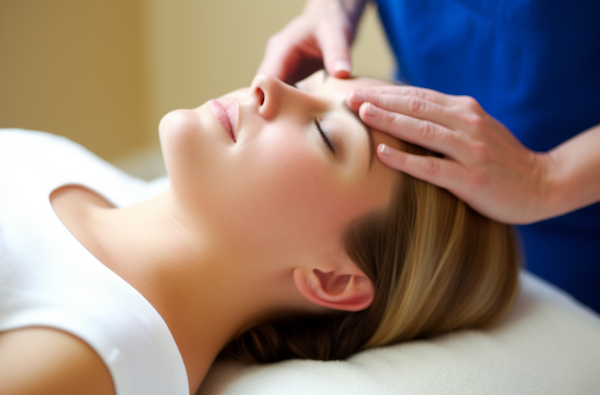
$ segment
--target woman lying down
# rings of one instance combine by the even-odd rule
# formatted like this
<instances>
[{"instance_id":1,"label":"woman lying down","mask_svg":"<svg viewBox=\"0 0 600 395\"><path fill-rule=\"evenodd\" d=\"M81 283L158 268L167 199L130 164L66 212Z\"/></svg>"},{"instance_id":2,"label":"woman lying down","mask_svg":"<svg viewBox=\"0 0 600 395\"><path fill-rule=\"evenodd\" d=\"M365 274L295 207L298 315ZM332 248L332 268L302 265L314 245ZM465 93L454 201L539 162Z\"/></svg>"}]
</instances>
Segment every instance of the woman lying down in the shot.
<instances>
[{"instance_id":1,"label":"woman lying down","mask_svg":"<svg viewBox=\"0 0 600 395\"><path fill-rule=\"evenodd\" d=\"M373 154L379 142L425 156L431 153L365 127L344 103L347 91L382 83L366 78L339 80L319 72L293 87L267 76L257 76L251 85L192 110L177 110L166 115L160 123L160 138L170 179L169 190L149 200L129 205L126 195L136 182L69 142L45 134L7 131L0 135L0 394L195 394L212 362L218 357L267 362L291 358L342 359L360 350L496 322L509 310L517 289L517 251L511 228L481 216L446 191L385 167ZM35 146L58 147L39 153Z\"/></svg>"}]
</instances>

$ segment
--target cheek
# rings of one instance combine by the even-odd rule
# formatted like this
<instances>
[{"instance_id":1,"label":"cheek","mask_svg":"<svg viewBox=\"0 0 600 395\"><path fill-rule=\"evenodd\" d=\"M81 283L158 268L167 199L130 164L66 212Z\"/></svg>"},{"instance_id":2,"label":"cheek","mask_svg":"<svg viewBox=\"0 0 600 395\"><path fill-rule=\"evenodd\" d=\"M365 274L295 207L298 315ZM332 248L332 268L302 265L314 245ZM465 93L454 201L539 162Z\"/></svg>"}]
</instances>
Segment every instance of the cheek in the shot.
<instances>
[{"instance_id":1,"label":"cheek","mask_svg":"<svg viewBox=\"0 0 600 395\"><path fill-rule=\"evenodd\" d=\"M270 250L278 246L289 252L291 248L308 248L315 243L336 233L357 210L359 206L346 186L340 183L336 170L321 147L302 134L293 135L264 133L256 138L252 146L247 147L252 154L247 156L236 167L244 170L240 177L235 177L239 182L235 188L238 198L234 209L228 211L229 222L239 232L239 237L257 246L267 243Z\"/></svg>"},{"instance_id":2,"label":"cheek","mask_svg":"<svg viewBox=\"0 0 600 395\"><path fill-rule=\"evenodd\" d=\"M289 217L305 215L312 210L317 210L321 205L322 199L333 192L333 175L331 169L327 168L326 159L311 144L307 144L306 137L280 134L272 135L266 133L256 139L256 149L250 150L255 154L247 160L247 167L252 173L247 175L251 188L247 189L247 194L255 209L273 216Z\"/></svg>"}]
</instances>

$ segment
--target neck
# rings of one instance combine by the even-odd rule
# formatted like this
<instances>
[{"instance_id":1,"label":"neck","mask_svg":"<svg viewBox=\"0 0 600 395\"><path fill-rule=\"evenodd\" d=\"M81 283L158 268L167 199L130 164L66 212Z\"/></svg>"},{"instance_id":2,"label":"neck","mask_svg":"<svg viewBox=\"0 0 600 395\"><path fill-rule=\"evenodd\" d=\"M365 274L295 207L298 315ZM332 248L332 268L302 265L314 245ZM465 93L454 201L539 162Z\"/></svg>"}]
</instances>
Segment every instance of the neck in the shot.
<instances>
[{"instance_id":1,"label":"neck","mask_svg":"<svg viewBox=\"0 0 600 395\"><path fill-rule=\"evenodd\" d=\"M72 227L64 223L79 241L103 263L139 291L153 306L166 322L176 342L186 367L191 393L195 393L206 373L221 349L237 335L279 309L292 308L298 303L290 293L291 283L286 285L286 271L266 273L256 267L262 263L248 258L241 259L241 255L205 230L201 224L191 224L178 215L177 204L168 192L154 199L132 207L117 209L99 205L97 201L80 199L78 218L84 218L79 226ZM293 302L284 307L281 302L285 297L273 298L272 294L282 296L287 294Z\"/></svg>"}]
</instances>

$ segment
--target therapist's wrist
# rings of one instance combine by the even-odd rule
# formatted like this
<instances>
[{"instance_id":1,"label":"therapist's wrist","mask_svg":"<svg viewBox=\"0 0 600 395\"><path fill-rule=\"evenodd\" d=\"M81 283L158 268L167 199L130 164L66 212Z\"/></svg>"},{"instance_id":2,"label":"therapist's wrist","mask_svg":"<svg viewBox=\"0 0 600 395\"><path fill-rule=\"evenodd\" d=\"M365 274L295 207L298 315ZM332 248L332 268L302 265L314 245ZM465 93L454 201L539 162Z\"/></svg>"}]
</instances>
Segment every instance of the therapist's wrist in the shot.
<instances>
[{"instance_id":1,"label":"therapist's wrist","mask_svg":"<svg viewBox=\"0 0 600 395\"><path fill-rule=\"evenodd\" d=\"M526 222L531 223L549 219L571 211L569 205L568 180L562 175L559 157L555 153L551 151L546 153L536 153L536 162L537 166L536 170L537 178L534 190L531 213L532 217Z\"/></svg>"}]
</instances>

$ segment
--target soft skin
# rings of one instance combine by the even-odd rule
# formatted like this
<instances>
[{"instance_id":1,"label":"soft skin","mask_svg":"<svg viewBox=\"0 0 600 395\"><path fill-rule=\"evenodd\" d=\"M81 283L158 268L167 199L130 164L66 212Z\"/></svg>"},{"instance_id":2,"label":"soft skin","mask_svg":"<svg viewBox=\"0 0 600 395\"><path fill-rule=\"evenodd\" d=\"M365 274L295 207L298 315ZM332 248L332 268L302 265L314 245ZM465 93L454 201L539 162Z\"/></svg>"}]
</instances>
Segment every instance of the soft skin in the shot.
<instances>
[{"instance_id":1,"label":"soft skin","mask_svg":"<svg viewBox=\"0 0 600 395\"><path fill-rule=\"evenodd\" d=\"M348 257L344 248L343 231L355 218L388 207L394 188L401 187L399 174L378 161L374 148L381 143L400 149L400 142L383 133L368 130L344 103L348 91L382 84L370 79L339 80L320 72L293 87L267 75L256 76L250 88L239 90L217 100L227 108L233 123L234 141L221 121L228 119L213 101L193 110L177 110L166 115L160 125L160 137L172 186L163 195L131 207L117 208L93 191L77 186L65 186L50 194L52 207L67 229L92 254L141 293L161 314L174 338L186 368L190 393L195 393L219 351L237 335L252 326L281 314L308 313L322 314L335 309L357 311L370 306L374 291L371 281ZM56 347L0 347L0 365L11 379L3 381L3 386L19 393L25 382L33 392L113 394L111 378L96 352L72 335L46 328L0 333L0 344L45 344L48 337L70 356L55 364ZM317 119L335 151L331 150L314 123ZM72 380L76 376L86 380Z\"/></svg>"}]
</instances>

